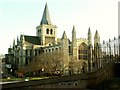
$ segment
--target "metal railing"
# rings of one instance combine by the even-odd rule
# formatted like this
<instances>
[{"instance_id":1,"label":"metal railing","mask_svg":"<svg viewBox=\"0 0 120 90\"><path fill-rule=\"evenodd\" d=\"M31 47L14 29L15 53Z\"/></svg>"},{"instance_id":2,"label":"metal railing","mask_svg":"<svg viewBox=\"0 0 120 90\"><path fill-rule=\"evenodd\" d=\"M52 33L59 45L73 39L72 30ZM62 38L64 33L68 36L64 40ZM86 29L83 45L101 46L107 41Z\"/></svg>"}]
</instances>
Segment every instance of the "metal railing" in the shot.
<instances>
[{"instance_id":1,"label":"metal railing","mask_svg":"<svg viewBox=\"0 0 120 90\"><path fill-rule=\"evenodd\" d=\"M94 45L94 48L91 44L88 48L88 71L94 71L100 68L101 67L102 67L108 63L113 62L115 62L119 60L120 58L120 36L117 38L114 37L114 39L109 39L109 40L105 42L104 40L103 43Z\"/></svg>"}]
</instances>

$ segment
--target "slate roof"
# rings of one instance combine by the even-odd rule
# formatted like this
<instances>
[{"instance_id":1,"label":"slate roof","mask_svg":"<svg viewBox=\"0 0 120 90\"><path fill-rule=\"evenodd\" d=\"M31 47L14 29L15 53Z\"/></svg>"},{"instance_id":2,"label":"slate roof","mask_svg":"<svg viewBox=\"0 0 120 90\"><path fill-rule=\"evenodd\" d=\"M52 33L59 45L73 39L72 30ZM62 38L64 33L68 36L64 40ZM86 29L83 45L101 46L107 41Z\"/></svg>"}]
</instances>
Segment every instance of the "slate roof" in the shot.
<instances>
[{"instance_id":1,"label":"slate roof","mask_svg":"<svg viewBox=\"0 0 120 90\"><path fill-rule=\"evenodd\" d=\"M30 36L24 35L25 41L26 42L37 45L41 45L41 41L40 37L36 36Z\"/></svg>"}]
</instances>

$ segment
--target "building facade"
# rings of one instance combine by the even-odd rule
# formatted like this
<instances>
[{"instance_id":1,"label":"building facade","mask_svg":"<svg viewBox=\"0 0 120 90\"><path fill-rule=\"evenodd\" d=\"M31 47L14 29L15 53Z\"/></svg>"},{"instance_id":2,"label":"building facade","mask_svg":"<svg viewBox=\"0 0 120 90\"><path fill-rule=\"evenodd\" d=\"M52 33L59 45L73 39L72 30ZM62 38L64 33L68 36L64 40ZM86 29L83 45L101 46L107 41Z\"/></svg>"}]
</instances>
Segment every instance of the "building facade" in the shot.
<instances>
[{"instance_id":1,"label":"building facade","mask_svg":"<svg viewBox=\"0 0 120 90\"><path fill-rule=\"evenodd\" d=\"M96 56L99 54L97 52L100 50L96 49L100 44L100 37L98 31L96 31L94 38L94 49L93 51L92 42L92 34L90 28L88 30L87 38L76 38L76 31L75 26L73 26L72 33L72 38L71 42L70 40L67 36L65 30L61 38L57 38L57 26L51 23L48 7L46 2L43 14L40 24L36 28L36 36L20 35L20 37L13 41L13 46L8 49L7 60L8 58L9 63L18 67L19 68L28 65L36 56L42 54L40 53L45 53L54 51L58 50L62 50L64 54L65 55L63 69L64 67L64 74L67 74L72 73L77 74L82 72L86 72L95 69L92 67L100 67L100 61L96 59L94 60L91 58ZM94 56L93 55L94 52ZM74 69L73 67L74 65Z\"/></svg>"}]
</instances>

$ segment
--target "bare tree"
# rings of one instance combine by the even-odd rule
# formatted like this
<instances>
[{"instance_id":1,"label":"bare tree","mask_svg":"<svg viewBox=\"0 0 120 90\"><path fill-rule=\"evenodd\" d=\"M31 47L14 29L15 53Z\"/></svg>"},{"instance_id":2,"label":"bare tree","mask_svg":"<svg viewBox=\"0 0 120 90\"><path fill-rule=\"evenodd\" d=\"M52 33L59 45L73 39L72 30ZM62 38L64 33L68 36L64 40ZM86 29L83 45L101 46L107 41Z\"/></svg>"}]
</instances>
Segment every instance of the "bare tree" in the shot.
<instances>
[{"instance_id":1,"label":"bare tree","mask_svg":"<svg viewBox=\"0 0 120 90\"><path fill-rule=\"evenodd\" d=\"M37 56L35 60L31 61L29 65L27 66L26 66L25 70L27 71L25 72L30 71L43 71L44 73L55 74L61 74L62 70L63 60L63 54L61 50L52 52L43 53Z\"/></svg>"}]
</instances>

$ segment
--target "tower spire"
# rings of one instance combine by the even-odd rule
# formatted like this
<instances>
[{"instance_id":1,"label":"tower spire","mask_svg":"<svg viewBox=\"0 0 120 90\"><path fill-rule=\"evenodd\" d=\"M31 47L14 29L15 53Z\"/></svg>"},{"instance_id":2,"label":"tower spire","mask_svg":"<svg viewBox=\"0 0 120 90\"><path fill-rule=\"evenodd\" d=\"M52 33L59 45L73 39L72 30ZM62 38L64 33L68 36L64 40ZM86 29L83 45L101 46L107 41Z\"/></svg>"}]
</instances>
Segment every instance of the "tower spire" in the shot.
<instances>
[{"instance_id":1,"label":"tower spire","mask_svg":"<svg viewBox=\"0 0 120 90\"><path fill-rule=\"evenodd\" d=\"M97 30L96 31L94 37L94 44L97 44L98 43L99 45L100 41L100 36Z\"/></svg>"},{"instance_id":2,"label":"tower spire","mask_svg":"<svg viewBox=\"0 0 120 90\"><path fill-rule=\"evenodd\" d=\"M75 27L73 24L73 28L72 32L76 32Z\"/></svg>"},{"instance_id":3,"label":"tower spire","mask_svg":"<svg viewBox=\"0 0 120 90\"><path fill-rule=\"evenodd\" d=\"M72 35L72 39L76 39L76 30L74 24L73 26Z\"/></svg>"},{"instance_id":4,"label":"tower spire","mask_svg":"<svg viewBox=\"0 0 120 90\"><path fill-rule=\"evenodd\" d=\"M94 38L95 37L100 37L98 31L96 30Z\"/></svg>"},{"instance_id":5,"label":"tower spire","mask_svg":"<svg viewBox=\"0 0 120 90\"><path fill-rule=\"evenodd\" d=\"M91 44L92 46L92 34L89 26L88 33L88 44L90 45Z\"/></svg>"},{"instance_id":6,"label":"tower spire","mask_svg":"<svg viewBox=\"0 0 120 90\"><path fill-rule=\"evenodd\" d=\"M41 25L44 24L51 24L51 22L49 12L48 8L47 3L46 3L43 14L41 21Z\"/></svg>"},{"instance_id":7,"label":"tower spire","mask_svg":"<svg viewBox=\"0 0 120 90\"><path fill-rule=\"evenodd\" d=\"M19 39L17 35L17 45L19 45Z\"/></svg>"},{"instance_id":8,"label":"tower spire","mask_svg":"<svg viewBox=\"0 0 120 90\"><path fill-rule=\"evenodd\" d=\"M62 38L63 39L67 38L67 36L64 30Z\"/></svg>"},{"instance_id":9,"label":"tower spire","mask_svg":"<svg viewBox=\"0 0 120 90\"><path fill-rule=\"evenodd\" d=\"M89 26L88 33L89 35L91 32L90 28Z\"/></svg>"}]
</instances>

